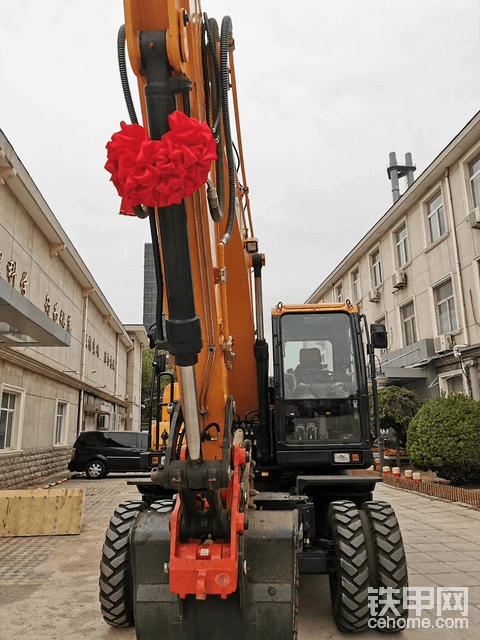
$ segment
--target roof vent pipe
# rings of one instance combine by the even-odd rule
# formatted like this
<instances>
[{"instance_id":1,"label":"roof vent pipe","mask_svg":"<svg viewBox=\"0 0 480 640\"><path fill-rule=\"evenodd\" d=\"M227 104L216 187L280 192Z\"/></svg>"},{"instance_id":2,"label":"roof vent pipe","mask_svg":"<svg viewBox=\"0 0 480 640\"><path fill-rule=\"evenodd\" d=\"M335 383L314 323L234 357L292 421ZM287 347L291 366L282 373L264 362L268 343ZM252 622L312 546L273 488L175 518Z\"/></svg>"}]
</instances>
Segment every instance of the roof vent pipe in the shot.
<instances>
[{"instance_id":1,"label":"roof vent pipe","mask_svg":"<svg viewBox=\"0 0 480 640\"><path fill-rule=\"evenodd\" d=\"M417 168L413 163L411 153L405 153L405 165L398 165L395 152L391 152L389 155L389 165L387 168L387 173L392 185L392 191L393 203L397 202L401 196L399 188L399 179L406 176L407 178L407 188L413 184L414 180L414 172Z\"/></svg>"}]
</instances>

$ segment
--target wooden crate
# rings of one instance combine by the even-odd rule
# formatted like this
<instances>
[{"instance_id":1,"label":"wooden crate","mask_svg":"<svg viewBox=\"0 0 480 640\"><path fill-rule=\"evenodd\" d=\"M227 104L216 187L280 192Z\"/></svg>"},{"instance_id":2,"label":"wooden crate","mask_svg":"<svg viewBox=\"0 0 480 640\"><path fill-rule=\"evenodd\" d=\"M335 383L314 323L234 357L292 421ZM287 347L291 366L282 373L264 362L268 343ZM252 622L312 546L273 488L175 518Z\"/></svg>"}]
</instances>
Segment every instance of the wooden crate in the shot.
<instances>
[{"instance_id":1,"label":"wooden crate","mask_svg":"<svg viewBox=\"0 0 480 640\"><path fill-rule=\"evenodd\" d=\"M42 536L79 534L81 530L85 489L79 488L75 489L45 489L0 491L0 536Z\"/></svg>"}]
</instances>

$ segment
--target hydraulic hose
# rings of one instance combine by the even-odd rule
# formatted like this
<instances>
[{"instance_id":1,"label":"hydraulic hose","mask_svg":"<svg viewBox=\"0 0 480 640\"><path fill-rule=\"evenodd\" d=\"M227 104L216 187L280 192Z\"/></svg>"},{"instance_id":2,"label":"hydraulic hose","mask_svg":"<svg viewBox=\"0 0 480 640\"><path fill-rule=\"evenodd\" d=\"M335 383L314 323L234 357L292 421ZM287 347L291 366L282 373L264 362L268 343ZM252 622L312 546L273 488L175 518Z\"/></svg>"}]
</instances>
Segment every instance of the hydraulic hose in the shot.
<instances>
[{"instance_id":1,"label":"hydraulic hose","mask_svg":"<svg viewBox=\"0 0 480 640\"><path fill-rule=\"evenodd\" d=\"M216 43L218 35L218 26L215 19L209 19L207 14L204 12L204 30L207 36L208 44L205 50L207 61L207 83L210 82L212 86L212 92L213 120L212 131L215 137L220 133L219 129L222 104L222 79L216 51ZM209 91L205 93L208 95Z\"/></svg>"},{"instance_id":2,"label":"hydraulic hose","mask_svg":"<svg viewBox=\"0 0 480 640\"><path fill-rule=\"evenodd\" d=\"M207 24L207 20L205 12L204 14L204 20L202 24L202 45L201 49L202 57L202 64L204 85L205 103L205 109L206 121L209 127L211 127L210 106L210 102L209 98L210 92L210 81L208 72L209 58L208 60L206 37L208 37Z\"/></svg>"},{"instance_id":3,"label":"hydraulic hose","mask_svg":"<svg viewBox=\"0 0 480 640\"><path fill-rule=\"evenodd\" d=\"M207 38L207 43L202 39L202 55L204 63L204 77L207 121L217 142L216 183L216 191L214 185L209 183L207 191L211 216L215 223L220 223L224 217L225 198L224 175L222 157L223 153L222 148L221 112L222 108L222 83L216 50L216 45L218 34L218 26L214 18L210 19L204 12L203 30ZM210 101L214 113L210 114ZM214 119L213 126L211 123L211 114Z\"/></svg>"},{"instance_id":4,"label":"hydraulic hose","mask_svg":"<svg viewBox=\"0 0 480 640\"><path fill-rule=\"evenodd\" d=\"M145 208L141 206L135 206L134 210L137 217L142 218L149 217L152 239L152 244L155 272L157 284L156 328L155 345L165 340L163 332L163 278L161 268L158 237L156 225L155 213L153 207ZM118 32L117 41L117 47L118 61L121 81L126 104L130 119L132 124L138 124L138 120L136 114L131 94L128 80L125 53L125 25L121 25Z\"/></svg>"},{"instance_id":5,"label":"hydraulic hose","mask_svg":"<svg viewBox=\"0 0 480 640\"><path fill-rule=\"evenodd\" d=\"M235 216L236 196L235 167L232 145L228 100L229 77L228 50L229 40L232 33L232 22L230 16L225 16L222 21L220 49L220 66L222 86L222 110L228 173L229 195L227 225L224 233L220 241L222 244L226 245L231 237L233 229Z\"/></svg>"},{"instance_id":6,"label":"hydraulic hose","mask_svg":"<svg viewBox=\"0 0 480 640\"><path fill-rule=\"evenodd\" d=\"M117 38L117 45L118 61L121 81L126 104L130 119L132 124L138 124L138 120L136 114L129 86L125 56L125 25L122 25L119 30Z\"/></svg>"},{"instance_id":7,"label":"hydraulic hose","mask_svg":"<svg viewBox=\"0 0 480 640\"><path fill-rule=\"evenodd\" d=\"M125 56L125 25L122 25L119 29L117 40L117 50L120 75L123 91L128 113L132 124L138 124L138 120L136 114L131 94L128 80ZM141 219L148 217L148 211L141 204L133 207L134 212L137 217Z\"/></svg>"}]
</instances>

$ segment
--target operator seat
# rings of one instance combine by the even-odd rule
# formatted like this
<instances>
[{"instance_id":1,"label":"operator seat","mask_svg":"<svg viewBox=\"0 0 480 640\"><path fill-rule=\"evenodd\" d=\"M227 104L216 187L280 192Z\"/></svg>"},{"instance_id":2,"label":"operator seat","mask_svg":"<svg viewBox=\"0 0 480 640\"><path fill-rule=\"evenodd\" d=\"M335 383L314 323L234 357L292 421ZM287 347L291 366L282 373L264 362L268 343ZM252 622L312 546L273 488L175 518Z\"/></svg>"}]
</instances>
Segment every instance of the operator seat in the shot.
<instances>
[{"instance_id":1,"label":"operator seat","mask_svg":"<svg viewBox=\"0 0 480 640\"><path fill-rule=\"evenodd\" d=\"M327 371L327 366L322 361L322 357L319 348L300 348L299 358L300 362L294 372L294 374L298 383L308 384L317 383L328 382L330 377Z\"/></svg>"}]
</instances>

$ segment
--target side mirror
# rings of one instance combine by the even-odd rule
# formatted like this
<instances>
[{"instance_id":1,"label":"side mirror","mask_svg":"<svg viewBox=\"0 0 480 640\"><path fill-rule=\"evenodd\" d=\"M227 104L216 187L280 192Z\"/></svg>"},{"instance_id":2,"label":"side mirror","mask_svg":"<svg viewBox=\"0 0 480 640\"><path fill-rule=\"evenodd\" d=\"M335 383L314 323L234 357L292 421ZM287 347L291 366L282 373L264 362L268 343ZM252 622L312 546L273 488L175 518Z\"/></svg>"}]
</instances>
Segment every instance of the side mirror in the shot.
<instances>
[{"instance_id":1,"label":"side mirror","mask_svg":"<svg viewBox=\"0 0 480 640\"><path fill-rule=\"evenodd\" d=\"M374 349L386 349L388 346L388 335L384 324L371 324L370 327L371 343Z\"/></svg>"}]
</instances>

